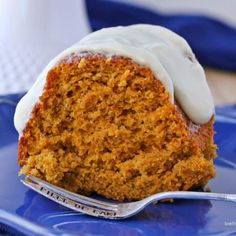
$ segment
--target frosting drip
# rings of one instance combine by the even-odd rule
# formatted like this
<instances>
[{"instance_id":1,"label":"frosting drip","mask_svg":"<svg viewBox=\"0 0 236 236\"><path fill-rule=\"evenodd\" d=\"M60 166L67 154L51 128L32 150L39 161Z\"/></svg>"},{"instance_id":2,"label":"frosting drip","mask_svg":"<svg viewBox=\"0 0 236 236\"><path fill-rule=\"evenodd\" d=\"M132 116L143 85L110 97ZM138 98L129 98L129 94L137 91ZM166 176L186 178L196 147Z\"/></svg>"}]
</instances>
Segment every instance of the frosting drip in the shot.
<instances>
[{"instance_id":1,"label":"frosting drip","mask_svg":"<svg viewBox=\"0 0 236 236\"><path fill-rule=\"evenodd\" d=\"M48 71L58 63L63 58L73 53L80 53L86 51L97 53L104 53L112 56L115 55L128 57L140 64L149 67L153 72L156 78L162 81L163 84L169 93L172 103L176 99L189 118L196 124L203 124L209 121L214 113L214 104L212 96L206 81L204 70L195 58L194 54L188 44L184 39L168 29L158 26L141 24L132 26L107 28L91 33L76 44L64 51L51 61L39 76L37 80L33 86L17 105L14 120L17 131L21 134L27 122L30 118L33 107L37 103L45 85Z\"/></svg>"}]
</instances>

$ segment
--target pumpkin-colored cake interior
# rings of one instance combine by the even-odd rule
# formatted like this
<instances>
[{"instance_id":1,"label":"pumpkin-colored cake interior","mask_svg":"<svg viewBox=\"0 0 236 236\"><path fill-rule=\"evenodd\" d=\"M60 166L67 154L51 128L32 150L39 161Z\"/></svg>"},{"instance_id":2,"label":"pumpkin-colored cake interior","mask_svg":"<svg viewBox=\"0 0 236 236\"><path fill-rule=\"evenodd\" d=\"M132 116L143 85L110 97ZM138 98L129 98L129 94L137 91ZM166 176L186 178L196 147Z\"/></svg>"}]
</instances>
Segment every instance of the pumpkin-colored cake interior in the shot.
<instances>
[{"instance_id":1,"label":"pumpkin-colored cake interior","mask_svg":"<svg viewBox=\"0 0 236 236\"><path fill-rule=\"evenodd\" d=\"M127 58L119 57L106 58L106 56L89 54L74 55L65 59L49 71L45 88L38 104L34 107L32 115L21 137L19 147L19 162L22 167L21 173L34 175L56 185L72 191L84 194L97 193L109 198L120 200L137 200L158 192L172 190L186 190L203 185L214 176L215 172L212 159L216 156L213 140L213 118L207 123L201 126L193 124L183 113L180 107L170 102L168 93L162 84L149 69L139 65Z\"/></svg>"}]
</instances>

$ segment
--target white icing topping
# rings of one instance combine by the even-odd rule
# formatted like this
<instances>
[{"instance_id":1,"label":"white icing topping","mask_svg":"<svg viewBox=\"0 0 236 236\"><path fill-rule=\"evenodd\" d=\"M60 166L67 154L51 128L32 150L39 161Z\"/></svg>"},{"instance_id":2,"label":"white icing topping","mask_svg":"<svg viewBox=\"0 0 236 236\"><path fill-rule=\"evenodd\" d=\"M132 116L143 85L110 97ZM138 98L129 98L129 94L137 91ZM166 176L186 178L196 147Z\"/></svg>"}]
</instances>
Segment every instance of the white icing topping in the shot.
<instances>
[{"instance_id":1,"label":"white icing topping","mask_svg":"<svg viewBox=\"0 0 236 236\"><path fill-rule=\"evenodd\" d=\"M76 44L64 51L51 61L39 76L37 80L33 86L17 105L14 120L15 126L20 136L27 122L30 118L33 107L37 103L45 85L48 71L58 63L63 58L73 53L78 53L88 51L98 53L107 53L112 56L115 55L125 56L130 58L140 64L149 67L157 78L161 81L169 93L171 101L177 100L189 118L197 124L203 124L209 121L214 112L214 104L205 76L203 69L196 59L187 42L181 37L169 30L160 26L146 25L141 24L124 27L116 27L103 29L88 35Z\"/></svg>"}]
</instances>

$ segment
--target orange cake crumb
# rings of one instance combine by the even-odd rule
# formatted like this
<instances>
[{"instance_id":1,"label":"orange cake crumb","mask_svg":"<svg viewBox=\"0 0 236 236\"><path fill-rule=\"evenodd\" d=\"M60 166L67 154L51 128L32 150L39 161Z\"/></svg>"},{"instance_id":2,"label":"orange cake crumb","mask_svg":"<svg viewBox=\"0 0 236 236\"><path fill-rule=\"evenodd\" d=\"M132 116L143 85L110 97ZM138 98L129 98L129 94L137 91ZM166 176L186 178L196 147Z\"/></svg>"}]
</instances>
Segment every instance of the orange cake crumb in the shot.
<instances>
[{"instance_id":1,"label":"orange cake crumb","mask_svg":"<svg viewBox=\"0 0 236 236\"><path fill-rule=\"evenodd\" d=\"M71 191L84 194L98 193L108 198L119 200L138 200L158 192L174 190L188 190L203 185L216 174L212 161L216 154L216 147L213 141L213 118L207 123L203 125L193 124L186 116L179 105L171 103L168 93L160 81L154 75L150 69L140 65L127 58L115 56L108 58L104 55L88 53L81 55L74 55L63 60L49 71L45 88L38 104L34 107L31 118L25 128L19 143L19 163L22 167L21 173L34 175L56 185Z\"/></svg>"}]
</instances>

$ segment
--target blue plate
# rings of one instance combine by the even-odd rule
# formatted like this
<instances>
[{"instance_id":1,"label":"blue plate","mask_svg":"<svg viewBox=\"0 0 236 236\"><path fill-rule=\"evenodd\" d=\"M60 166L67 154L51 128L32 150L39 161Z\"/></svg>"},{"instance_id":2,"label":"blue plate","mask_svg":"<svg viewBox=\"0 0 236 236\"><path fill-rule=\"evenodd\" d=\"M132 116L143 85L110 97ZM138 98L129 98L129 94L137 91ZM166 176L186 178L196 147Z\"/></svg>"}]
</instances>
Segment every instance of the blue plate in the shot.
<instances>
[{"instance_id":1,"label":"blue plate","mask_svg":"<svg viewBox=\"0 0 236 236\"><path fill-rule=\"evenodd\" d=\"M72 211L49 200L24 186L20 181L18 174L19 168L17 164L17 142L18 136L14 128L12 121L16 102L20 99L20 95L12 95L8 96L0 97L0 210L0 232L12 232L19 236L21 232L27 235L82 235L86 236L99 235L122 235L131 236L173 235L236 235L236 203L211 201L189 200L179 200L172 203L161 203L157 205L151 205L138 215L126 220L116 221L95 218ZM218 157L215 161L217 172L217 176L206 185L214 192L236 193L236 106L217 108L216 124L215 125L216 134L215 139L218 146Z\"/></svg>"}]
</instances>

